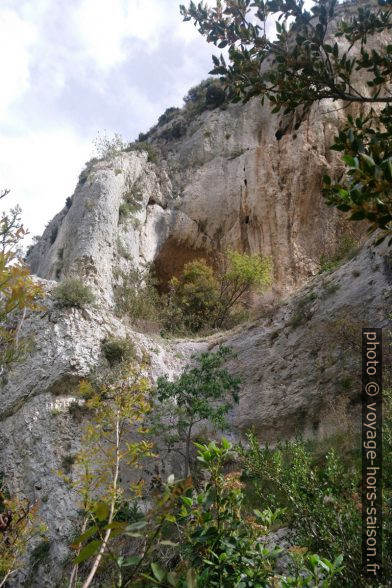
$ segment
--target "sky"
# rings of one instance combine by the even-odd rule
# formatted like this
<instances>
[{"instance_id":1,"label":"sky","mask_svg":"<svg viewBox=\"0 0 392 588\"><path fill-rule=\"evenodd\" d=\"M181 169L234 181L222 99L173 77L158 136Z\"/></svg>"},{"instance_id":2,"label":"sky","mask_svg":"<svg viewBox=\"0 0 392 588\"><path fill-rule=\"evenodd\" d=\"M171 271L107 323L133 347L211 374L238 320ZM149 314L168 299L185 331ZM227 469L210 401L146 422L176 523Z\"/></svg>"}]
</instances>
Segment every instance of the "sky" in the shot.
<instances>
[{"instance_id":1,"label":"sky","mask_svg":"<svg viewBox=\"0 0 392 588\"><path fill-rule=\"evenodd\" d=\"M0 188L11 189L9 196L1 202L4 209L19 203L23 211L23 220L31 235L40 235L46 224L63 206L66 198L73 193L78 176L86 161L94 155L93 142L98 133L110 136L117 132L127 140L134 140L140 132L148 130L168 106L182 106L182 99L189 89L207 76L214 47L207 44L190 22L184 23L179 12L179 0L0 0Z\"/></svg>"}]
</instances>

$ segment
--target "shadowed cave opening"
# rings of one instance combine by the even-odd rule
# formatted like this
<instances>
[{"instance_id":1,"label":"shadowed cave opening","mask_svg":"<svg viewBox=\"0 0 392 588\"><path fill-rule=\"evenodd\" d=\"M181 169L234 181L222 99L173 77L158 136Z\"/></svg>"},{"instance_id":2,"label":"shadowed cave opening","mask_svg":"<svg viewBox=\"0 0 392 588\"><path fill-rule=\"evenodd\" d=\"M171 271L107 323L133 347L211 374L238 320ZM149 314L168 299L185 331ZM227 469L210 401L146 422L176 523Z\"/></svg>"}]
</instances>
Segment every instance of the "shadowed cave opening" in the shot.
<instances>
[{"instance_id":1,"label":"shadowed cave opening","mask_svg":"<svg viewBox=\"0 0 392 588\"><path fill-rule=\"evenodd\" d=\"M169 238L162 247L153 264L153 270L158 282L157 290L160 294L169 291L169 281L174 276L179 278L185 265L190 262L199 259L205 259L208 264L214 267L216 266L216 260L214 255L205 249L201 248L192 248L180 243L175 239Z\"/></svg>"}]
</instances>

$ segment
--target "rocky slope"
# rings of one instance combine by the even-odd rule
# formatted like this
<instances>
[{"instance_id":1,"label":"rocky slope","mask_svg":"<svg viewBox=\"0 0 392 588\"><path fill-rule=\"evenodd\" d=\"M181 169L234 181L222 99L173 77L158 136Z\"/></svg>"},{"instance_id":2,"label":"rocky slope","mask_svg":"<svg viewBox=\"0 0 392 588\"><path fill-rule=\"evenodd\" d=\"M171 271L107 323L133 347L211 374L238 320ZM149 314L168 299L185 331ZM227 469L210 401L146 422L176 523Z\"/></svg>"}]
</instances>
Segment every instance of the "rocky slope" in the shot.
<instances>
[{"instance_id":1,"label":"rocky slope","mask_svg":"<svg viewBox=\"0 0 392 588\"><path fill-rule=\"evenodd\" d=\"M359 376L358 332L362 325L387 327L391 304L392 259L385 246L375 249L366 244L335 272L318 275L321 256L338 251L342 235L354 231L337 212L326 208L320 194L321 175L327 171L339 172L339 164L328 148L347 113L327 102L312 108L306 116L278 117L254 100L245 106L224 104L214 109L205 108L191 116L187 108L165 118L147 137L158 158L151 162L152 153L135 148L105 160L90 162L80 178L73 197L50 223L27 259L34 273L40 278L46 290L45 310L26 318L23 332L35 341L32 352L3 377L0 440L0 472L4 473L12 491L39 503L40 514L49 527L50 549L47 564L28 576L31 586L57 586L68 552L69 538L74 532L78 506L72 493L57 473L67 457L76 453L83 421L70 410L79 380L105 365L101 344L108 335L131 336L140 355L149 354L151 379L163 373L176 374L195 352L216 347L220 342L232 346L237 354L229 366L243 378L240 402L231 415L232 435L237 438L252 426L264 442L302 434L318 438L355 426L359 411ZM127 320L114 313L114 287L125 273L152 263L163 282L190 260L204 255L214 263L216 253L229 248L272 256L274 267L274 286L262 302L259 318L232 331L204 339L168 341L155 334L140 334ZM97 295L97 305L83 310L58 308L50 295L57 281L71 275L82 276Z\"/></svg>"}]
</instances>

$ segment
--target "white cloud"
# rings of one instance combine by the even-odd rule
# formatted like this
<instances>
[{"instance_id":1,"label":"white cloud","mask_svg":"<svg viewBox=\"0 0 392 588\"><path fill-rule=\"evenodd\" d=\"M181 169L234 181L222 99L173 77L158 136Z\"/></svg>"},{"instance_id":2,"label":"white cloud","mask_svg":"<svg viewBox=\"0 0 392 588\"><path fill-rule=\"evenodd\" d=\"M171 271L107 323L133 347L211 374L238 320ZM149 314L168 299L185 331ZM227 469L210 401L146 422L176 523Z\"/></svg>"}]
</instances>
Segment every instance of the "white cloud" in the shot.
<instances>
[{"instance_id":1,"label":"white cloud","mask_svg":"<svg viewBox=\"0 0 392 588\"><path fill-rule=\"evenodd\" d=\"M31 235L42 232L44 222L48 222L61 208L65 201L66 197L72 195L78 176L84 163L90 156L92 150L90 141L85 141L68 129L60 129L55 131L26 133L22 136L0 135L0 168L1 188L11 188L11 193L8 198L1 202L3 208L9 208L17 204L22 206L24 223Z\"/></svg>"},{"instance_id":2,"label":"white cloud","mask_svg":"<svg viewBox=\"0 0 392 588\"><path fill-rule=\"evenodd\" d=\"M81 42L88 56L96 61L97 65L104 69L118 65L128 57L123 43L128 39L143 41L146 52L152 50L159 44L161 30L167 21L167 11L161 0L110 0L110 4L105 0L83 0L79 7L75 8L74 15L75 24Z\"/></svg>"},{"instance_id":3,"label":"white cloud","mask_svg":"<svg viewBox=\"0 0 392 588\"><path fill-rule=\"evenodd\" d=\"M9 10L0 10L0 53L2 57L0 61L0 77L1 81L0 102L0 118L4 115L7 110L16 100L22 96L29 86L30 78L29 72L30 58L30 48L37 38L37 33L36 28L32 24L21 19L16 13Z\"/></svg>"}]
</instances>

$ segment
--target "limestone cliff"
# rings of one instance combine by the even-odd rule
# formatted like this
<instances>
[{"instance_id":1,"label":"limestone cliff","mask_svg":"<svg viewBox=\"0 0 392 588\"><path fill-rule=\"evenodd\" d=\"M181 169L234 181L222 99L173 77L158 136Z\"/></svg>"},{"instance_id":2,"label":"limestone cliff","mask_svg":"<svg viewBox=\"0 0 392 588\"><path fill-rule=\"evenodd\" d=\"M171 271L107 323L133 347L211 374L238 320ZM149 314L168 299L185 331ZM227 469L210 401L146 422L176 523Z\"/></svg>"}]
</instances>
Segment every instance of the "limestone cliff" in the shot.
<instances>
[{"instance_id":1,"label":"limestone cliff","mask_svg":"<svg viewBox=\"0 0 392 588\"><path fill-rule=\"evenodd\" d=\"M223 104L190 117L186 110L177 111L151 131L147 139L158 155L154 162L144 150L125 151L109 159L90 162L82 174L72 198L50 224L27 258L33 272L40 278L48 294L43 311L26 317L23 331L35 341L33 351L3 377L0 437L0 471L5 473L11 490L39 503L41 516L48 523L51 546L47 565L30 578L31 585L53 587L59 582L77 514L76 498L56 473L66 456L77 452L81 423L68 411L80 379L105 365L100 343L109 335L132 337L139 354L149 353L151 379L165 373L176 375L194 352L211 349L223 341L238 353L229 366L243 378L240 402L231 416L233 437L253 426L263 442L300 435L320 437L355 424L358 413L358 355L354 351L360 325L387 327L391 303L392 258L386 248L364 245L356 255L333 273L318 275L321 256L338 250L342 233L357 231L335 211L326 208L320 193L321 177L328 169L337 172L339 163L328 148L347 114L329 102L313 107L307 114L284 117L273 115L255 99L244 106ZM158 334L142 334L114 313L114 288L121 273L153 263L162 281L179 271L187 261L204 255L214 261L215 253L229 248L271 256L274 266L274 286L265 299L275 304L259 314L259 318L226 333L192 341L162 339ZM57 308L51 293L57 281L74 274L83 277L97 295L97 306L82 310Z\"/></svg>"}]
</instances>

